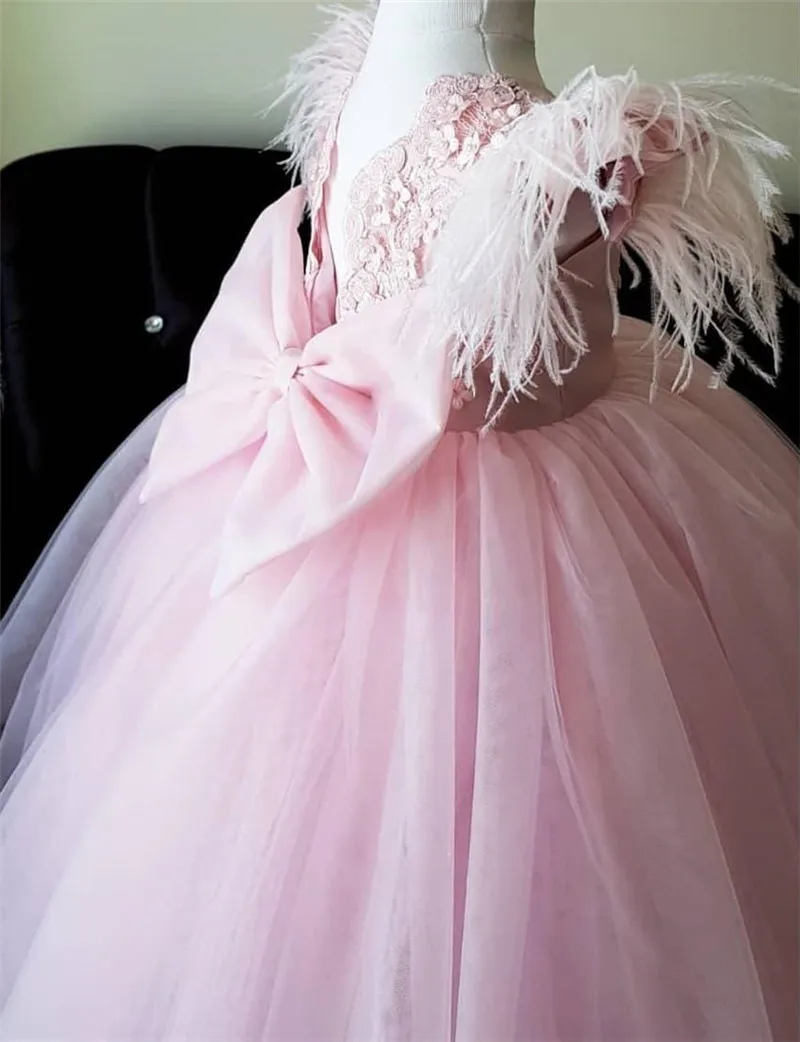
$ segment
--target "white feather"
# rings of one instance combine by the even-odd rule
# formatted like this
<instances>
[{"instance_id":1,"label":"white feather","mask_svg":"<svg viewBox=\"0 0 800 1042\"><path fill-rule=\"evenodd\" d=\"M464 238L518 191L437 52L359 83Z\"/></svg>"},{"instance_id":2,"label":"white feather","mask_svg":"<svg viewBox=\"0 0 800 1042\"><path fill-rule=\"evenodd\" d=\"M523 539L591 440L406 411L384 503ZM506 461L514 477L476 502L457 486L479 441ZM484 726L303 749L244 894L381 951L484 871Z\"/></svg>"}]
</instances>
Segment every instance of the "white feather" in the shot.
<instances>
[{"instance_id":1,"label":"white feather","mask_svg":"<svg viewBox=\"0 0 800 1042\"><path fill-rule=\"evenodd\" d=\"M579 312L557 257L559 235L573 192L587 193L603 235L609 237L607 217L621 201L619 176L603 185L597 175L613 161L630 156L640 169L650 130L668 128L669 146L683 157L651 170L640 186L634 217L621 245L634 250L650 271L655 295L653 344L658 355L678 343L686 349L680 386L690 377L692 359L711 328L722 337L726 353L719 375L724 378L736 358L757 369L741 352L733 322L736 312L772 350L776 369L780 358L778 310L780 276L774 264L772 233L788 238L788 226L777 204L779 193L764 160L787 157L788 151L756 128L743 110L722 91L744 85L742 80L700 78L658 87L641 83L635 73L605 78L590 68L569 84L553 101L537 105L514 124L499 151L490 150L475 166L434 250L428 278L438 300L435 339L455 341L454 376L470 384L477 365L489 363L496 392L506 399L531 393L537 375L542 372L558 384L588 350ZM736 310L726 300L726 286L733 288ZM745 83L785 89L776 84L750 80Z\"/></svg>"},{"instance_id":2,"label":"white feather","mask_svg":"<svg viewBox=\"0 0 800 1042\"><path fill-rule=\"evenodd\" d=\"M291 154L287 165L296 178L308 185L315 164L319 159L328 130L338 117L345 96L362 65L367 51L379 0L371 0L365 8L353 9L341 3L319 7L328 20L327 25L308 48L293 57L281 96L274 102L276 106L291 98L291 104L284 130L271 142L271 147L283 147Z\"/></svg>"}]
</instances>

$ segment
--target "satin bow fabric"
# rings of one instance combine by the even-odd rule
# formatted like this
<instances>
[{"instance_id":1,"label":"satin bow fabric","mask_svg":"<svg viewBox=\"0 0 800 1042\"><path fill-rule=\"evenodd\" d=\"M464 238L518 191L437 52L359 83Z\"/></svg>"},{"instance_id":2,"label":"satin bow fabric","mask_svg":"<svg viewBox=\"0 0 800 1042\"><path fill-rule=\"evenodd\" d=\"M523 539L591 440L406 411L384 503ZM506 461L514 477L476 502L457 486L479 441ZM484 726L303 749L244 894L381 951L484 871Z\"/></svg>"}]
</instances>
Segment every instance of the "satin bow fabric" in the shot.
<instances>
[{"instance_id":1,"label":"satin bow fabric","mask_svg":"<svg viewBox=\"0 0 800 1042\"><path fill-rule=\"evenodd\" d=\"M305 280L298 228L306 198L302 188L296 188L264 212L251 231L195 341L185 394L168 411L157 438L141 498L144 503L239 452L247 452L251 462L226 516L212 595L221 595L255 569L323 534L376 498L386 487L417 469L434 448L446 426L452 389L448 351L423 348L426 327L424 289L377 304L363 312L317 330L320 314L333 316L335 297L334 278L321 279L313 292ZM316 299L317 290L330 299Z\"/></svg>"}]
</instances>

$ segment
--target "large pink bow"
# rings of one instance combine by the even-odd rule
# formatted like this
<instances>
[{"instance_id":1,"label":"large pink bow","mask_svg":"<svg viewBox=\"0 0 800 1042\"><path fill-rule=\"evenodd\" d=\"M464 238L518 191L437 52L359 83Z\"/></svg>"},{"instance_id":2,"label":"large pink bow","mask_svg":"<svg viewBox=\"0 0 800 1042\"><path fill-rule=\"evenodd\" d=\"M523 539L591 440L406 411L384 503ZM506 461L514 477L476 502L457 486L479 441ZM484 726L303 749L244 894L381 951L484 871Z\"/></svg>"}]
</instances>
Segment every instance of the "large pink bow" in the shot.
<instances>
[{"instance_id":1,"label":"large pink bow","mask_svg":"<svg viewBox=\"0 0 800 1042\"><path fill-rule=\"evenodd\" d=\"M227 514L212 595L223 594L254 569L326 532L369 502L395 481L413 472L431 452L445 428L452 389L447 351L424 350L425 312L420 291L384 302L315 332L297 230L304 203L303 189L292 190L260 216L223 283L220 293L196 339L185 393L167 413L154 446L142 499L146 501L236 453L247 450L254 457Z\"/></svg>"}]
</instances>

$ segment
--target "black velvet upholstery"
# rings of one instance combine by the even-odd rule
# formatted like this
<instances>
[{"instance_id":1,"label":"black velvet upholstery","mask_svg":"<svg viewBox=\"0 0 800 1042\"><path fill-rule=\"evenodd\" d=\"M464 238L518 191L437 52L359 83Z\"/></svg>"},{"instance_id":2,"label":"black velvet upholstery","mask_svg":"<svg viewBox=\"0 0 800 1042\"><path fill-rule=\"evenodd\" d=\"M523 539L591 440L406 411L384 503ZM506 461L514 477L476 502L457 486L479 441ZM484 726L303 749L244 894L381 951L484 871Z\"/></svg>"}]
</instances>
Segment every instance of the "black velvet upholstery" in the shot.
<instances>
[{"instance_id":1,"label":"black velvet upholstery","mask_svg":"<svg viewBox=\"0 0 800 1042\"><path fill-rule=\"evenodd\" d=\"M64 150L23 159L4 168L0 180L2 280L2 323L4 403L2 425L2 606L6 606L63 515L103 461L154 407L185 381L191 343L218 290L220 282L259 213L284 191L288 183L279 154L232 148L176 148L163 151L121 146ZM162 316L163 331L154 335L145 330L147 317Z\"/></svg>"},{"instance_id":2,"label":"black velvet upholstery","mask_svg":"<svg viewBox=\"0 0 800 1042\"><path fill-rule=\"evenodd\" d=\"M4 405L2 425L2 607L6 606L56 526L95 471L132 429L185 379L192 342L223 277L257 215L284 191L288 183L278 154L231 148L176 148L158 152L145 148L121 146L72 149L26 158L8 166L1 175L2 324ZM742 372L733 382L796 441L798 434L797 385L798 312L795 304L784 308L786 364L777 390L766 387ZM622 290L622 311L647 318L649 292ZM783 267L797 279L797 245L782 252ZM144 321L154 314L163 317L163 331L148 334Z\"/></svg>"}]
</instances>

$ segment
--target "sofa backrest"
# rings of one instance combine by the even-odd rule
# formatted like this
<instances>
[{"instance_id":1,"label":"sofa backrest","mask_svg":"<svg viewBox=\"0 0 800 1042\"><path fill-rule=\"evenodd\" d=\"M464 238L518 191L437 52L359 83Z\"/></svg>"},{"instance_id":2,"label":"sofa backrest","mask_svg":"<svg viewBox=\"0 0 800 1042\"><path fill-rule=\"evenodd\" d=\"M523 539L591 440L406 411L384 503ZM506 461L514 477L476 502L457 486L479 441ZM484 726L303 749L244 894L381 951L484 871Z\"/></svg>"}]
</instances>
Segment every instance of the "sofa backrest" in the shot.
<instances>
[{"instance_id":1,"label":"sofa backrest","mask_svg":"<svg viewBox=\"0 0 800 1042\"><path fill-rule=\"evenodd\" d=\"M259 213L285 191L289 183L278 153L235 148L176 148L158 151L140 147L115 146L63 150L22 159L6 167L0 176L2 288L2 374L4 397L2 425L2 605L4 609L74 499L108 456L152 409L184 382L192 341L218 290L222 278Z\"/></svg>"}]
</instances>

